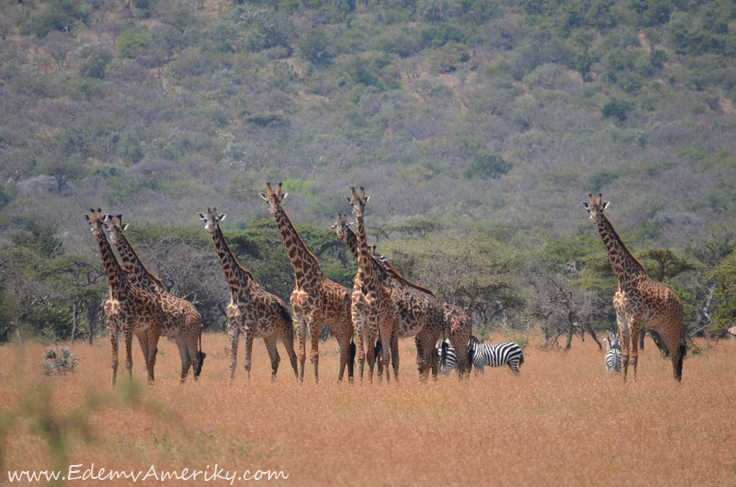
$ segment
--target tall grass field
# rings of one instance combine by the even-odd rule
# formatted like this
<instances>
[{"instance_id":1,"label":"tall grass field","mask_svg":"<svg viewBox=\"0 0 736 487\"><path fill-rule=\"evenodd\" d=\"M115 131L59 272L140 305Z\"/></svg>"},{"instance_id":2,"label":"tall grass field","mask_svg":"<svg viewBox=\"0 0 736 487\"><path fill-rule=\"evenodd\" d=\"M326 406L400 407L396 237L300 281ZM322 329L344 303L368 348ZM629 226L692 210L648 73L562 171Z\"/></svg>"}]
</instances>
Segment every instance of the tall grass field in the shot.
<instances>
[{"instance_id":1,"label":"tall grass field","mask_svg":"<svg viewBox=\"0 0 736 487\"><path fill-rule=\"evenodd\" d=\"M116 390L111 389L110 344L104 339L70 348L79 362L74 373L46 375L41 365L46 346L0 346L0 485L45 485L48 481L11 480L9 473L56 471L73 479L50 481L54 485L242 485L246 484L406 486L415 485L544 485L587 486L626 485L657 486L736 486L736 341L696 341L685 360L682 384L673 382L671 365L648 339L640 356L637 381L606 376L603 353L592 340L576 341L568 352L542 350L532 337L518 377L507 368L486 368L485 374L459 381L454 373L424 384L417 381L413 340L402 340L400 382L337 383L339 357L335 340L320 343L320 384L315 385L308 362L303 385L296 381L282 344L278 343L282 361L275 383L270 380L270 363L261 340L254 345L251 381L246 382L241 343L235 380L229 384L228 340L224 334L204 334L203 349L208 354L200 380L179 384L180 362L175 343L161 339L154 386L145 385L144 363L136 340L132 384L126 376L123 351ZM111 472L141 472L137 480L107 475ZM265 480L268 471L283 473L279 479Z\"/></svg>"}]
</instances>

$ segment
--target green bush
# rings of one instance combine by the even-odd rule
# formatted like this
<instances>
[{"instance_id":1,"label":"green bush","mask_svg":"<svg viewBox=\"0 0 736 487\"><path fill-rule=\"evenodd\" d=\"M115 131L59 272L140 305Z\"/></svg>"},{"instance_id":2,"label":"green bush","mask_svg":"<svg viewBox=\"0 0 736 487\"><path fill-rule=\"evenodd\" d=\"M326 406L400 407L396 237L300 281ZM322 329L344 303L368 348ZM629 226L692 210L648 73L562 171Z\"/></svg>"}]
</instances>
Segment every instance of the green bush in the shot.
<instances>
[{"instance_id":1,"label":"green bush","mask_svg":"<svg viewBox=\"0 0 736 487\"><path fill-rule=\"evenodd\" d=\"M82 77L104 79L107 65L112 60L113 55L110 51L99 49L92 49L85 53L80 58L77 63L77 73Z\"/></svg>"},{"instance_id":2,"label":"green bush","mask_svg":"<svg viewBox=\"0 0 736 487\"><path fill-rule=\"evenodd\" d=\"M509 161L505 161L502 157L494 154L487 150L477 152L473 157L470 164L466 171L466 176L470 178L475 177L479 177L483 179L495 179L507 174L513 168L513 164Z\"/></svg>"},{"instance_id":3,"label":"green bush","mask_svg":"<svg viewBox=\"0 0 736 487\"><path fill-rule=\"evenodd\" d=\"M437 26L431 26L424 29L420 33L420 40L426 45L436 48L441 47L451 41L459 43L465 43L465 35L458 27L444 23Z\"/></svg>"},{"instance_id":4,"label":"green bush","mask_svg":"<svg viewBox=\"0 0 736 487\"><path fill-rule=\"evenodd\" d=\"M330 64L332 57L332 53L328 52L329 42L327 35L323 29L311 29L308 33L297 42L299 52L302 58L318 66L325 66Z\"/></svg>"},{"instance_id":5,"label":"green bush","mask_svg":"<svg viewBox=\"0 0 736 487\"><path fill-rule=\"evenodd\" d=\"M116 52L118 57L123 58L134 58L143 51L150 44L150 40L144 36L136 34L133 30L127 30L119 35L116 42Z\"/></svg>"},{"instance_id":6,"label":"green bush","mask_svg":"<svg viewBox=\"0 0 736 487\"><path fill-rule=\"evenodd\" d=\"M454 71L459 67L461 63L466 62L470 60L470 51L466 46L453 41L450 41L442 47L434 51L430 55L430 59L433 69L440 73L445 73Z\"/></svg>"},{"instance_id":7,"label":"green bush","mask_svg":"<svg viewBox=\"0 0 736 487\"><path fill-rule=\"evenodd\" d=\"M631 108L631 104L628 102L623 100L619 100L615 98L611 98L608 103L607 103L602 107L601 111L604 118L612 118L622 122L627 119L627 113Z\"/></svg>"},{"instance_id":8,"label":"green bush","mask_svg":"<svg viewBox=\"0 0 736 487\"><path fill-rule=\"evenodd\" d=\"M455 0L418 0L417 2L416 9L417 15L421 18L427 21L437 23L445 21L460 16L462 13L462 8L459 2Z\"/></svg>"},{"instance_id":9,"label":"green bush","mask_svg":"<svg viewBox=\"0 0 736 487\"><path fill-rule=\"evenodd\" d=\"M20 23L19 30L21 35L35 35L39 37L45 37L50 31L58 31L63 32L73 28L80 21L84 23L88 21L90 14L87 8L83 7L79 0L57 0L49 2L45 9L34 13Z\"/></svg>"}]
</instances>

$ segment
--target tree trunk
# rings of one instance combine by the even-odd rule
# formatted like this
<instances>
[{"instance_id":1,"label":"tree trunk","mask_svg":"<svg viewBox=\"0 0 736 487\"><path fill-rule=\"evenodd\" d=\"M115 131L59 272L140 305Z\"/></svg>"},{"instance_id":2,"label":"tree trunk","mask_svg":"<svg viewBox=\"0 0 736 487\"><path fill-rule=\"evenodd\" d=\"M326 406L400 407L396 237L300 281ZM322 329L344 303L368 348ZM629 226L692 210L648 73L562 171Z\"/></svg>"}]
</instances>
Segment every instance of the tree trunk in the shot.
<instances>
[{"instance_id":1,"label":"tree trunk","mask_svg":"<svg viewBox=\"0 0 736 487\"><path fill-rule=\"evenodd\" d=\"M24 342L23 343L23 338L21 330L21 324L19 320L15 321L16 334L20 345L23 346Z\"/></svg>"},{"instance_id":2,"label":"tree trunk","mask_svg":"<svg viewBox=\"0 0 736 487\"><path fill-rule=\"evenodd\" d=\"M658 349L663 353L665 357L669 357L669 352L664 342L658 333L653 329L649 330L650 335Z\"/></svg>"},{"instance_id":3,"label":"tree trunk","mask_svg":"<svg viewBox=\"0 0 736 487\"><path fill-rule=\"evenodd\" d=\"M72 347L74 345L77 331L78 321L78 305L76 299L73 303L73 324L71 336L71 343Z\"/></svg>"},{"instance_id":4,"label":"tree trunk","mask_svg":"<svg viewBox=\"0 0 736 487\"><path fill-rule=\"evenodd\" d=\"M569 321L569 325L567 334L567 338L564 350L569 350L571 347L571 343L574 331L574 327L573 323Z\"/></svg>"},{"instance_id":5,"label":"tree trunk","mask_svg":"<svg viewBox=\"0 0 736 487\"><path fill-rule=\"evenodd\" d=\"M95 322L95 316L94 310L92 305L88 303L86 307L87 320L88 324L88 333L89 345L92 346L93 344L93 334Z\"/></svg>"}]
</instances>

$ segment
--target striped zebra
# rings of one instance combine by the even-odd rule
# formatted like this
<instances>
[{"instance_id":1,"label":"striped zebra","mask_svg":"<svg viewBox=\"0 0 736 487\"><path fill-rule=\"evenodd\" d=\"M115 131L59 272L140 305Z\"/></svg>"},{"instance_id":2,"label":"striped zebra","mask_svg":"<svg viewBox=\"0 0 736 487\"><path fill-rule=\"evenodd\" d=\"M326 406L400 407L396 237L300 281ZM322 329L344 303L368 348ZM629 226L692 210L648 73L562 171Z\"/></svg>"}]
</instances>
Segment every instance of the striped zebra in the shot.
<instances>
[{"instance_id":1,"label":"striped zebra","mask_svg":"<svg viewBox=\"0 0 736 487\"><path fill-rule=\"evenodd\" d=\"M457 355L448 338L443 341L438 339L436 346L439 357L439 371L444 374L448 374L457 364ZM470 363L472 364L472 359L470 359Z\"/></svg>"},{"instance_id":2,"label":"striped zebra","mask_svg":"<svg viewBox=\"0 0 736 487\"><path fill-rule=\"evenodd\" d=\"M519 373L519 365L524 363L524 359L522 349L517 343L509 341L497 344L482 344L475 336L471 336L469 343L469 353L472 354L472 362L482 374L485 366L496 367L500 367L507 364L514 373Z\"/></svg>"},{"instance_id":3,"label":"striped zebra","mask_svg":"<svg viewBox=\"0 0 736 487\"><path fill-rule=\"evenodd\" d=\"M603 338L607 346L607 351L604 360L606 371L609 375L614 374L620 374L622 369L621 348L621 344L618 333L613 334L609 333L609 338Z\"/></svg>"}]
</instances>

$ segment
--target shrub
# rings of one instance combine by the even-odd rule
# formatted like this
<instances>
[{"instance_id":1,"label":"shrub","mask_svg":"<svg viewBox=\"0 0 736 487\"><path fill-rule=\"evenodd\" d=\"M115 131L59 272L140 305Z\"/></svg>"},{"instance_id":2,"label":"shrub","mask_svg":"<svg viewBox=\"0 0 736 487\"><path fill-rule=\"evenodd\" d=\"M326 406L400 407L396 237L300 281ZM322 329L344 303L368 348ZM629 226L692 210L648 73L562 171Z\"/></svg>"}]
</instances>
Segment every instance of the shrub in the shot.
<instances>
[{"instance_id":1,"label":"shrub","mask_svg":"<svg viewBox=\"0 0 736 487\"><path fill-rule=\"evenodd\" d=\"M510 162L505 160L500 156L495 155L486 149L477 152L473 157L469 166L466 170L466 177L479 177L483 179L494 179L499 178L509 172L514 165Z\"/></svg>"},{"instance_id":2,"label":"shrub","mask_svg":"<svg viewBox=\"0 0 736 487\"><path fill-rule=\"evenodd\" d=\"M434 51L430 55L430 60L434 69L440 73L444 73L454 71L458 68L461 63L466 62L470 59L470 50L465 46L454 41L450 41L442 47Z\"/></svg>"},{"instance_id":3,"label":"shrub","mask_svg":"<svg viewBox=\"0 0 736 487\"><path fill-rule=\"evenodd\" d=\"M133 58L145 49L149 45L150 41L147 37L135 34L135 32L131 30L127 30L119 36L116 42L116 51L119 58Z\"/></svg>"},{"instance_id":4,"label":"shrub","mask_svg":"<svg viewBox=\"0 0 736 487\"><path fill-rule=\"evenodd\" d=\"M623 100L619 100L615 98L611 98L609 102L605 104L601 110L602 114L604 118L613 118L618 120L622 122L627 119L627 112L632 108L629 102Z\"/></svg>"},{"instance_id":5,"label":"shrub","mask_svg":"<svg viewBox=\"0 0 736 487\"><path fill-rule=\"evenodd\" d=\"M75 355L69 351L67 347L63 347L60 349L50 349L43 353L43 357L46 362L39 365L47 376L53 373L64 374L68 372L74 372L79 363L79 359L75 358Z\"/></svg>"},{"instance_id":6,"label":"shrub","mask_svg":"<svg viewBox=\"0 0 736 487\"><path fill-rule=\"evenodd\" d=\"M435 48L444 46L446 44L451 41L459 43L464 43L465 39L464 33L458 28L449 24L444 23L437 26L431 26L424 29L420 32L420 40L425 44Z\"/></svg>"},{"instance_id":7,"label":"shrub","mask_svg":"<svg viewBox=\"0 0 736 487\"><path fill-rule=\"evenodd\" d=\"M462 9L458 1L452 0L420 0L417 2L416 11L418 16L430 22L438 23L461 15Z\"/></svg>"},{"instance_id":8,"label":"shrub","mask_svg":"<svg viewBox=\"0 0 736 487\"><path fill-rule=\"evenodd\" d=\"M311 29L297 44L302 58L316 65L325 66L331 62L332 54L327 51L329 43L326 33L323 29Z\"/></svg>"},{"instance_id":9,"label":"shrub","mask_svg":"<svg viewBox=\"0 0 736 487\"><path fill-rule=\"evenodd\" d=\"M49 3L46 9L35 13L25 20L20 25L20 35L30 35L34 34L39 37L45 37L50 31L58 31L62 32L72 28L79 21L87 23L90 14L88 10L83 8L79 0L57 0Z\"/></svg>"},{"instance_id":10,"label":"shrub","mask_svg":"<svg viewBox=\"0 0 736 487\"><path fill-rule=\"evenodd\" d=\"M93 78L104 79L107 65L112 60L113 55L110 51L104 50L93 49L84 54L77 63L77 71L80 76Z\"/></svg>"}]
</instances>

